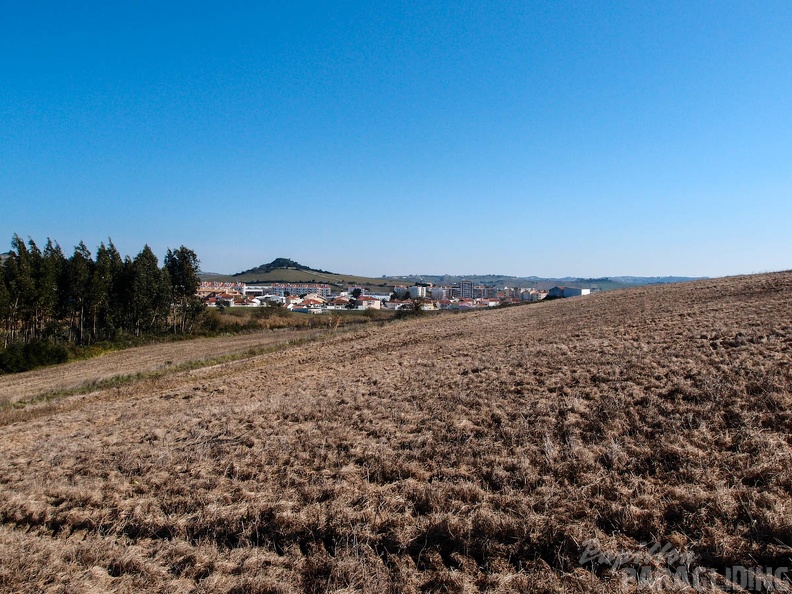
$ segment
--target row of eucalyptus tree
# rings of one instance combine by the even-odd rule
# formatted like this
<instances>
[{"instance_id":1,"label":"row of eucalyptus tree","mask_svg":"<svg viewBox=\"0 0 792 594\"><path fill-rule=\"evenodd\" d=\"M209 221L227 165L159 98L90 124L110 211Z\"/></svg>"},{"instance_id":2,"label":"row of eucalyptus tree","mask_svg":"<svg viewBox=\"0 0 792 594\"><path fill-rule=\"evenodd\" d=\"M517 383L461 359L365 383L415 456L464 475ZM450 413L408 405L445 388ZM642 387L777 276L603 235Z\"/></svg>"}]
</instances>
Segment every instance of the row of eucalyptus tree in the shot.
<instances>
[{"instance_id":1,"label":"row of eucalyptus tree","mask_svg":"<svg viewBox=\"0 0 792 594\"><path fill-rule=\"evenodd\" d=\"M93 256L83 242L78 243L70 257L66 255L58 244L48 239L42 250L32 238L26 243L15 234L11 242L11 250L5 257L0 270L0 320L4 346L38 340L84 345L103 340L114 340L121 332L136 335L167 332L189 332L202 306L195 296L199 283L199 259L193 251L183 246L175 250L168 249L162 268L157 257L147 244L134 258L122 257L111 240L101 243Z\"/></svg>"}]
</instances>

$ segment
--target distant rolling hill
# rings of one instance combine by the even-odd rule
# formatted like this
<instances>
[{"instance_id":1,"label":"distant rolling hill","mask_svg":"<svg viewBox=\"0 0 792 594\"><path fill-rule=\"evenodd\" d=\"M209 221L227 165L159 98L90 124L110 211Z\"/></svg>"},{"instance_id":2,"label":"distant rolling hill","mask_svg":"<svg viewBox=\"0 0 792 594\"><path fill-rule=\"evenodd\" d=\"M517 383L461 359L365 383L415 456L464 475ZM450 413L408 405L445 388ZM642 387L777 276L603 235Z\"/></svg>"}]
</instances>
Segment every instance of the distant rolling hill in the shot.
<instances>
[{"instance_id":1,"label":"distant rolling hill","mask_svg":"<svg viewBox=\"0 0 792 594\"><path fill-rule=\"evenodd\" d=\"M328 271L319 269L314 269L287 258L279 257L269 263L260 265L251 269L232 275L236 277L251 275L257 275L266 274L280 270L287 270L291 269L300 271L324 274L335 274Z\"/></svg>"},{"instance_id":2,"label":"distant rolling hill","mask_svg":"<svg viewBox=\"0 0 792 594\"><path fill-rule=\"evenodd\" d=\"M277 258L271 262L233 275L209 274L201 274L202 280L215 281L244 282L250 284L290 283L324 283L342 287L350 285L358 285L368 288L383 290L391 287L395 284L403 284L409 281L404 279L384 278L377 278L346 274L335 273L319 269L314 269L287 258Z\"/></svg>"}]
</instances>

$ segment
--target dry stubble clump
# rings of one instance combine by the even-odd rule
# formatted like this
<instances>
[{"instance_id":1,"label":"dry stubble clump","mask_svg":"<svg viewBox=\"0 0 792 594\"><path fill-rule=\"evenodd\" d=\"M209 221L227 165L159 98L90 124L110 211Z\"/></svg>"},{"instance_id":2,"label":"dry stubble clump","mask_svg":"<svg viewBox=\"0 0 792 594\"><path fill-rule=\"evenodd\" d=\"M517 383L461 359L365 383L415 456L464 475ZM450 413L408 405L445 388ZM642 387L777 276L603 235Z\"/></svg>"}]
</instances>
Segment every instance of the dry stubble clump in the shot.
<instances>
[{"instance_id":1,"label":"dry stubble clump","mask_svg":"<svg viewBox=\"0 0 792 594\"><path fill-rule=\"evenodd\" d=\"M595 539L601 551L638 552L644 542L670 543L711 574L731 565L792 566L792 391L792 273L781 273L630 290L498 311L401 322L216 367L62 400L42 414L4 416L0 469L0 591L9 592L216 592L220 593L361 592L620 592L624 586L608 565L579 565L588 540Z\"/></svg>"}]
</instances>

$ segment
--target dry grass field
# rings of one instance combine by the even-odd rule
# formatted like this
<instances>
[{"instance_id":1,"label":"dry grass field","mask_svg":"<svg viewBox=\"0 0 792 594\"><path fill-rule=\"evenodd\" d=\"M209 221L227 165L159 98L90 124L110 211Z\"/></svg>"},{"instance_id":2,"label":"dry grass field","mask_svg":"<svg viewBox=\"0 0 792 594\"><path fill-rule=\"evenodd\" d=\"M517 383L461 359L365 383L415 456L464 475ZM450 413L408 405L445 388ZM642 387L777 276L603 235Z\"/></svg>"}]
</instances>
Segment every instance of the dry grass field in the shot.
<instances>
[{"instance_id":1,"label":"dry grass field","mask_svg":"<svg viewBox=\"0 0 792 594\"><path fill-rule=\"evenodd\" d=\"M693 591L666 580L632 585L605 555L627 555L623 565L650 567L652 580L675 561L651 548L653 542L679 553L686 569L702 578L698 591L728 590L727 567L792 567L792 272L633 289L509 309L395 322L222 365L180 373L0 413L0 592L320 593ZM580 562L593 549L604 556Z\"/></svg>"},{"instance_id":2,"label":"dry grass field","mask_svg":"<svg viewBox=\"0 0 792 594\"><path fill-rule=\"evenodd\" d=\"M73 390L87 384L102 382L110 379L149 373L186 364L259 349L318 336L324 330L278 330L209 338L204 338L136 347L108 353L98 357L69 363L55 367L49 367L0 377L0 404L29 400L45 393Z\"/></svg>"}]
</instances>

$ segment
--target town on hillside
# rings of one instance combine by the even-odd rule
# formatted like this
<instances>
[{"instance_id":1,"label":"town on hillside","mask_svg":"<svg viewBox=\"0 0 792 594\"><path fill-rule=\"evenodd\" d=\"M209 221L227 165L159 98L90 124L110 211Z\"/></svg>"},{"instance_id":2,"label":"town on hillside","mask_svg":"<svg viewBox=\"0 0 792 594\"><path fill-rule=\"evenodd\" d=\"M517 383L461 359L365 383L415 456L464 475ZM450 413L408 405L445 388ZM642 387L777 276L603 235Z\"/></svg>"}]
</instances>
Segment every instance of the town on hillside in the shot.
<instances>
[{"instance_id":1,"label":"town on hillside","mask_svg":"<svg viewBox=\"0 0 792 594\"><path fill-rule=\"evenodd\" d=\"M413 310L417 307L424 311L443 310L462 311L533 302L549 299L576 297L590 294L592 289L559 286L543 291L532 288L499 288L475 284L471 281L463 281L447 286L434 286L430 283L410 286L396 284L391 293L367 293L360 286L348 286L347 290L334 292L334 288L329 284L315 283L293 283L247 284L243 282L227 282L207 281L201 282L196 294L208 307L257 307L280 306L299 313L323 314L336 310L364 309Z\"/></svg>"}]
</instances>

